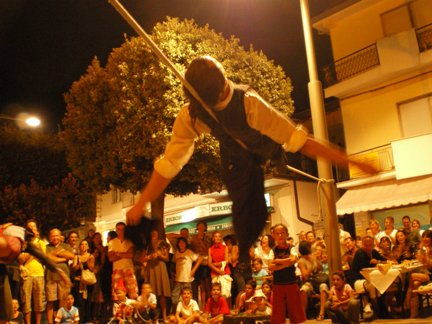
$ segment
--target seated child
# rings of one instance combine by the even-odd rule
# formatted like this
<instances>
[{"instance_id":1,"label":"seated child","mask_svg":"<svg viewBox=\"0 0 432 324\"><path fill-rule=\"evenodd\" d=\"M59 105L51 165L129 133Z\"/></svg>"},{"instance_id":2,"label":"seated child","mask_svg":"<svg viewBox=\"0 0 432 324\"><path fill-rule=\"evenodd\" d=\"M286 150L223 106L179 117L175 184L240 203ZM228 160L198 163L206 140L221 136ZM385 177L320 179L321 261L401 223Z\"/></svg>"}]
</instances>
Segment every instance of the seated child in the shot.
<instances>
[{"instance_id":1,"label":"seated child","mask_svg":"<svg viewBox=\"0 0 432 324\"><path fill-rule=\"evenodd\" d=\"M118 286L115 290L116 300L113 306L113 320L122 323L127 322L131 323L133 320L134 310L134 306L136 303L136 301L132 299L128 299L126 296L126 287L122 284L118 284Z\"/></svg>"},{"instance_id":2,"label":"seated child","mask_svg":"<svg viewBox=\"0 0 432 324\"><path fill-rule=\"evenodd\" d=\"M354 298L355 293L349 284L346 284L346 280L343 271L338 271L332 274L332 279L333 285L330 290L328 300L325 305L325 310L328 317L332 319L333 322L342 323L359 323L359 317L360 307L358 299Z\"/></svg>"},{"instance_id":3,"label":"seated child","mask_svg":"<svg viewBox=\"0 0 432 324\"><path fill-rule=\"evenodd\" d=\"M152 286L148 283L143 283L141 287L141 294L138 298L135 307L138 311L140 317L146 321L151 321L156 322L158 318L157 305L157 300L156 296L152 292Z\"/></svg>"},{"instance_id":4,"label":"seated child","mask_svg":"<svg viewBox=\"0 0 432 324\"><path fill-rule=\"evenodd\" d=\"M266 297L267 301L271 306L273 302L273 294L271 285L270 281L264 281L261 287L262 292L263 292Z\"/></svg>"},{"instance_id":5,"label":"seated child","mask_svg":"<svg viewBox=\"0 0 432 324\"><path fill-rule=\"evenodd\" d=\"M253 268L252 277L254 281L255 279L256 285L256 289L260 289L263 282L266 276L267 277L268 276L268 272L264 269L263 268L263 263L262 259L258 258L255 258L253 261Z\"/></svg>"},{"instance_id":6,"label":"seated child","mask_svg":"<svg viewBox=\"0 0 432 324\"><path fill-rule=\"evenodd\" d=\"M23 313L19 311L19 301L16 299L12 299L13 316L11 320L9 320L9 324L24 324L24 318Z\"/></svg>"},{"instance_id":7,"label":"seated child","mask_svg":"<svg viewBox=\"0 0 432 324\"><path fill-rule=\"evenodd\" d=\"M249 301L253 303L252 309L252 313L258 315L271 315L272 311L270 304L266 301L266 297L264 293L260 290L255 290L255 294L254 295Z\"/></svg>"},{"instance_id":8,"label":"seated child","mask_svg":"<svg viewBox=\"0 0 432 324\"><path fill-rule=\"evenodd\" d=\"M72 294L68 294L66 301L66 305L65 306L60 308L57 313L55 319L55 323L66 324L73 323L78 324L80 319L79 316L79 312L77 307L73 306L74 302L74 298Z\"/></svg>"},{"instance_id":9,"label":"seated child","mask_svg":"<svg viewBox=\"0 0 432 324\"><path fill-rule=\"evenodd\" d=\"M249 302L249 300L254 294L256 285L255 281L251 280L249 280L245 285L245 291L239 294L238 300L235 309L237 313L242 312L251 313L252 311L252 302Z\"/></svg>"},{"instance_id":10,"label":"seated child","mask_svg":"<svg viewBox=\"0 0 432 324\"><path fill-rule=\"evenodd\" d=\"M213 283L211 290L211 297L207 301L205 308L205 313L202 322L207 323L223 323L224 315L230 314L230 310L227 302L224 297L221 296L221 283Z\"/></svg>"},{"instance_id":11,"label":"seated child","mask_svg":"<svg viewBox=\"0 0 432 324\"><path fill-rule=\"evenodd\" d=\"M178 303L176 311L176 317L179 324L187 323L200 322L200 310L198 305L196 301L192 299L192 291L190 287L184 287L181 292L182 300Z\"/></svg>"},{"instance_id":12,"label":"seated child","mask_svg":"<svg viewBox=\"0 0 432 324\"><path fill-rule=\"evenodd\" d=\"M171 314L169 315L167 315L167 320L165 320L165 324L177 324L178 322L176 316L177 315Z\"/></svg>"}]
</instances>

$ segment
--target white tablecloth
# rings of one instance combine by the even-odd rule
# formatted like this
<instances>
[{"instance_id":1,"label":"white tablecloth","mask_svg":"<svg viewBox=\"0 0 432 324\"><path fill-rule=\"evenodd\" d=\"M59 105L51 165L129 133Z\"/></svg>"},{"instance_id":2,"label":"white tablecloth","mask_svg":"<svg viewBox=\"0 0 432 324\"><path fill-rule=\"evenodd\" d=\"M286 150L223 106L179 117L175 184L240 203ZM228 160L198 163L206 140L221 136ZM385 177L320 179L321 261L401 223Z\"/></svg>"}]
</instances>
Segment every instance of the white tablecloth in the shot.
<instances>
[{"instance_id":1,"label":"white tablecloth","mask_svg":"<svg viewBox=\"0 0 432 324\"><path fill-rule=\"evenodd\" d=\"M401 273L398 269L392 269L394 268L390 269L385 273L377 269L365 269L360 272L363 276L367 280L374 285L381 294L385 292Z\"/></svg>"}]
</instances>

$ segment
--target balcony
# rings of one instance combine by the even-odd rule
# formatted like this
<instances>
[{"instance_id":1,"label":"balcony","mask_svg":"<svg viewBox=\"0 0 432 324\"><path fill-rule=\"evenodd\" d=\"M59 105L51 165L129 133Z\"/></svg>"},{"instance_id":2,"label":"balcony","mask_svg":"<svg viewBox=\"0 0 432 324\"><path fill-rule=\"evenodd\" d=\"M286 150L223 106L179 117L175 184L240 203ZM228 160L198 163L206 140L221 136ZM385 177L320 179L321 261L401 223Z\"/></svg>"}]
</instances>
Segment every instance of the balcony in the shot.
<instances>
[{"instance_id":1,"label":"balcony","mask_svg":"<svg viewBox=\"0 0 432 324\"><path fill-rule=\"evenodd\" d=\"M378 147L349 156L355 160L369 163L377 168L381 172L386 172L394 170L395 166L393 156L393 152L390 144L384 146ZM367 176L364 172L350 164L349 169L350 178L354 179Z\"/></svg>"},{"instance_id":2,"label":"balcony","mask_svg":"<svg viewBox=\"0 0 432 324\"><path fill-rule=\"evenodd\" d=\"M379 65L380 63L376 44L373 44L352 54L323 67L322 72L322 79L324 82L325 87L328 87L364 72L370 69Z\"/></svg>"},{"instance_id":3,"label":"balcony","mask_svg":"<svg viewBox=\"0 0 432 324\"><path fill-rule=\"evenodd\" d=\"M420 52L423 52L432 49L432 24L430 24L423 27L416 29L416 32L417 40Z\"/></svg>"},{"instance_id":4,"label":"balcony","mask_svg":"<svg viewBox=\"0 0 432 324\"><path fill-rule=\"evenodd\" d=\"M334 96L337 97L348 95L355 91L361 91L380 82L386 82L404 74L419 71L425 67L430 65L432 61L432 55L426 55L426 52L432 49L432 23L417 29L412 29L379 40L374 44L360 50L323 67L321 70L321 79L326 89L326 97Z\"/></svg>"}]
</instances>

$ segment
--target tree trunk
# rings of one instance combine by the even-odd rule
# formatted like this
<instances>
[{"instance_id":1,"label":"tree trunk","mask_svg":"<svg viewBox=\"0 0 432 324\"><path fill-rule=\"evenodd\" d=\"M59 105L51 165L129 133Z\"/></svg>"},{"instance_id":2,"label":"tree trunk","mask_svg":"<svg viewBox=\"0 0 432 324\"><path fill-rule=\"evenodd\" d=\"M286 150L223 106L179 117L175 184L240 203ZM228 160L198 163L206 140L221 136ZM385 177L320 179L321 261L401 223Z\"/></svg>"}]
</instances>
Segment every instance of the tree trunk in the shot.
<instances>
[{"instance_id":1,"label":"tree trunk","mask_svg":"<svg viewBox=\"0 0 432 324\"><path fill-rule=\"evenodd\" d=\"M153 228L157 230L161 239L165 239L165 235L164 216L164 203L165 193L163 192L156 200L151 203L151 211L152 219L154 220L153 227Z\"/></svg>"}]
</instances>

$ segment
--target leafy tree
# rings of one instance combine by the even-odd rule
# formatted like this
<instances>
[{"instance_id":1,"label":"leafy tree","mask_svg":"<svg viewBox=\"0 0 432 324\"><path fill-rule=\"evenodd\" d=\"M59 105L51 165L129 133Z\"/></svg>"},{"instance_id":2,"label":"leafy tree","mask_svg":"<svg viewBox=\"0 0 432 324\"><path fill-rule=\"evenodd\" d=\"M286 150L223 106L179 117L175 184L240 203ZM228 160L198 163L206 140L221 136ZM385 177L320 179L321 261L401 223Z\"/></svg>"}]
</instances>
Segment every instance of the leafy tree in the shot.
<instances>
[{"instance_id":1,"label":"leafy tree","mask_svg":"<svg viewBox=\"0 0 432 324\"><path fill-rule=\"evenodd\" d=\"M104 192L112 185L124 190L138 191L148 181L155 157L163 153L164 148L169 139L174 119L184 103L181 83L155 56L140 37L127 38L121 47L113 50L104 68L96 58L79 81L75 82L65 97L67 105L67 114L63 121L65 127L62 138L68 153L68 162L75 174L98 192ZM293 109L293 103L290 97L292 86L281 67L268 60L263 53L254 51L252 47L247 50L240 46L238 38L232 37L228 40L208 27L198 27L193 20L181 20L174 18L168 18L165 22L157 24L152 31L152 38L182 73L193 58L206 54L212 55L222 63L226 70L228 77L235 82L249 84L274 106L289 115ZM197 141L193 158L166 190L173 195L183 195L196 192L216 191L221 189L217 141L210 137L202 137Z\"/></svg>"},{"instance_id":2,"label":"leafy tree","mask_svg":"<svg viewBox=\"0 0 432 324\"><path fill-rule=\"evenodd\" d=\"M0 213L2 217L2 222L12 222L23 226L27 219L34 218L41 224L41 230L45 235L52 227L58 227L62 229L67 229L79 226L81 219L85 218L90 221L95 219L95 205L94 196L91 191L70 174L63 147L55 135L33 131L19 130L13 127L0 127L0 134Z\"/></svg>"}]
</instances>

